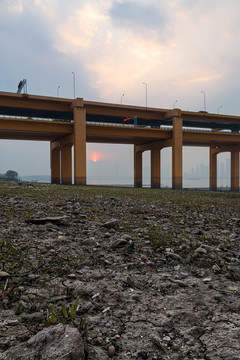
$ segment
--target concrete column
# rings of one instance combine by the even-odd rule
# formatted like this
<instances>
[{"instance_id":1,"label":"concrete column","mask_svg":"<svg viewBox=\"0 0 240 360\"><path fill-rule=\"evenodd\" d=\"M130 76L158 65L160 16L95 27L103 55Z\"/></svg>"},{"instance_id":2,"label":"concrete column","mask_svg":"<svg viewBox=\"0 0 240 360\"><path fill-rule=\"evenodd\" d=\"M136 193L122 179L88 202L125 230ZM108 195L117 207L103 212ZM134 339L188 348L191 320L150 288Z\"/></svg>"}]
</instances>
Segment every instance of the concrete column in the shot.
<instances>
[{"instance_id":1,"label":"concrete column","mask_svg":"<svg viewBox=\"0 0 240 360\"><path fill-rule=\"evenodd\" d=\"M74 129L74 184L79 185L86 185L86 111L83 107L83 99L77 99L73 103L73 107Z\"/></svg>"},{"instance_id":2,"label":"concrete column","mask_svg":"<svg viewBox=\"0 0 240 360\"><path fill-rule=\"evenodd\" d=\"M160 188L160 150L158 149L152 149L151 152L151 188Z\"/></svg>"},{"instance_id":3,"label":"concrete column","mask_svg":"<svg viewBox=\"0 0 240 360\"><path fill-rule=\"evenodd\" d=\"M55 146L57 145L53 143L55 142L51 142L50 147L50 153L51 173L51 183L54 184L60 184L60 146Z\"/></svg>"},{"instance_id":4,"label":"concrete column","mask_svg":"<svg viewBox=\"0 0 240 360\"><path fill-rule=\"evenodd\" d=\"M182 130L182 118L180 117L173 117L173 135L172 156L172 188L175 189L182 189L182 143L183 139Z\"/></svg>"},{"instance_id":5,"label":"concrete column","mask_svg":"<svg viewBox=\"0 0 240 360\"><path fill-rule=\"evenodd\" d=\"M142 187L142 155L143 151L138 150L136 145L134 145L134 187Z\"/></svg>"},{"instance_id":6,"label":"concrete column","mask_svg":"<svg viewBox=\"0 0 240 360\"><path fill-rule=\"evenodd\" d=\"M61 149L61 174L62 184L72 184L72 149L71 145L63 145Z\"/></svg>"},{"instance_id":7,"label":"concrete column","mask_svg":"<svg viewBox=\"0 0 240 360\"><path fill-rule=\"evenodd\" d=\"M210 190L214 190L213 191L217 190L217 153L215 148L214 147L210 147L210 151L209 153L210 157L209 162L209 167L210 185Z\"/></svg>"},{"instance_id":8,"label":"concrete column","mask_svg":"<svg viewBox=\"0 0 240 360\"><path fill-rule=\"evenodd\" d=\"M231 191L239 191L239 151L231 151Z\"/></svg>"}]
</instances>

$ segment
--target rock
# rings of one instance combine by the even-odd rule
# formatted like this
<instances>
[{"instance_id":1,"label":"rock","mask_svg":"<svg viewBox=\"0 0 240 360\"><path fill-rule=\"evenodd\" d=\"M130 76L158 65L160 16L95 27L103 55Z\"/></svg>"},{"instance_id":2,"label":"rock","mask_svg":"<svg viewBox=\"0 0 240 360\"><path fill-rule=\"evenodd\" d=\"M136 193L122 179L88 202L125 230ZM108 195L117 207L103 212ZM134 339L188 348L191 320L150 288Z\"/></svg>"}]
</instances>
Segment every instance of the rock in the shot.
<instances>
[{"instance_id":1,"label":"rock","mask_svg":"<svg viewBox=\"0 0 240 360\"><path fill-rule=\"evenodd\" d=\"M219 273L221 271L220 267L216 264L215 263L212 267L213 272L215 273Z\"/></svg>"},{"instance_id":2,"label":"rock","mask_svg":"<svg viewBox=\"0 0 240 360\"><path fill-rule=\"evenodd\" d=\"M168 257L174 260L176 260L180 262L183 262L183 258L179 255L174 253L168 253L167 256Z\"/></svg>"},{"instance_id":3,"label":"rock","mask_svg":"<svg viewBox=\"0 0 240 360\"><path fill-rule=\"evenodd\" d=\"M165 349L164 345L163 345L161 340L158 336L152 335L151 338L152 343L159 349L163 351L165 351Z\"/></svg>"},{"instance_id":4,"label":"rock","mask_svg":"<svg viewBox=\"0 0 240 360\"><path fill-rule=\"evenodd\" d=\"M44 314L40 312L37 312L29 314L25 313L21 315L21 319L25 322L32 323L40 323L44 321Z\"/></svg>"},{"instance_id":5,"label":"rock","mask_svg":"<svg viewBox=\"0 0 240 360\"><path fill-rule=\"evenodd\" d=\"M80 307L80 311L83 313L85 313L89 311L94 306L92 302L88 301L86 302L82 305Z\"/></svg>"},{"instance_id":6,"label":"rock","mask_svg":"<svg viewBox=\"0 0 240 360\"><path fill-rule=\"evenodd\" d=\"M118 226L119 226L119 221L116 219L111 219L111 220L103 224L102 226L106 228L114 228Z\"/></svg>"},{"instance_id":7,"label":"rock","mask_svg":"<svg viewBox=\"0 0 240 360\"><path fill-rule=\"evenodd\" d=\"M131 241L132 239L132 237L130 235L126 234L125 233L122 237L122 239L124 239L128 241Z\"/></svg>"},{"instance_id":8,"label":"rock","mask_svg":"<svg viewBox=\"0 0 240 360\"><path fill-rule=\"evenodd\" d=\"M238 263L233 263L227 267L228 270L232 279L233 278L236 280L240 280L240 267Z\"/></svg>"},{"instance_id":9,"label":"rock","mask_svg":"<svg viewBox=\"0 0 240 360\"><path fill-rule=\"evenodd\" d=\"M112 245L112 248L115 249L125 247L127 244L128 246L128 241L124 239L118 239L120 240L116 240Z\"/></svg>"},{"instance_id":10,"label":"rock","mask_svg":"<svg viewBox=\"0 0 240 360\"><path fill-rule=\"evenodd\" d=\"M113 357L115 353L115 347L112 345L110 345L108 349L108 353L109 357Z\"/></svg>"},{"instance_id":11,"label":"rock","mask_svg":"<svg viewBox=\"0 0 240 360\"><path fill-rule=\"evenodd\" d=\"M188 284L181 280L175 279L171 279L172 282L180 286L181 287L188 287Z\"/></svg>"},{"instance_id":12,"label":"rock","mask_svg":"<svg viewBox=\"0 0 240 360\"><path fill-rule=\"evenodd\" d=\"M203 234L202 230L201 230L197 228L193 230L192 229L192 234L195 235L202 235Z\"/></svg>"},{"instance_id":13,"label":"rock","mask_svg":"<svg viewBox=\"0 0 240 360\"><path fill-rule=\"evenodd\" d=\"M164 336L163 339L163 341L168 342L172 341L170 340L172 339L168 336Z\"/></svg>"},{"instance_id":14,"label":"rock","mask_svg":"<svg viewBox=\"0 0 240 360\"><path fill-rule=\"evenodd\" d=\"M102 348L93 346L88 346L87 351L87 359L90 360L109 360L109 356L108 355Z\"/></svg>"},{"instance_id":15,"label":"rock","mask_svg":"<svg viewBox=\"0 0 240 360\"><path fill-rule=\"evenodd\" d=\"M145 262L148 260L147 256L143 254L142 256L141 254L141 259L144 263Z\"/></svg>"},{"instance_id":16,"label":"rock","mask_svg":"<svg viewBox=\"0 0 240 360\"><path fill-rule=\"evenodd\" d=\"M0 271L0 278L5 278L10 276L10 274L8 274L8 273L4 271Z\"/></svg>"},{"instance_id":17,"label":"rock","mask_svg":"<svg viewBox=\"0 0 240 360\"><path fill-rule=\"evenodd\" d=\"M195 254L207 254L207 250L205 248L199 247L195 250Z\"/></svg>"},{"instance_id":18,"label":"rock","mask_svg":"<svg viewBox=\"0 0 240 360\"><path fill-rule=\"evenodd\" d=\"M223 329L219 329L217 323L214 329L211 333L205 333L200 339L206 348L205 357L210 360L217 360L221 359L228 360L239 360L240 349L239 334L239 330L231 328L233 326L225 322L225 326Z\"/></svg>"},{"instance_id":19,"label":"rock","mask_svg":"<svg viewBox=\"0 0 240 360\"><path fill-rule=\"evenodd\" d=\"M33 218L25 220L27 223L36 224L45 224L49 222L50 223L61 224L63 219L66 219L66 216L59 216L55 217L50 217L42 218L36 219L38 218Z\"/></svg>"},{"instance_id":20,"label":"rock","mask_svg":"<svg viewBox=\"0 0 240 360\"><path fill-rule=\"evenodd\" d=\"M141 359L145 360L148 359L148 355L147 352L143 351L141 351L137 354L137 358L140 360Z\"/></svg>"},{"instance_id":21,"label":"rock","mask_svg":"<svg viewBox=\"0 0 240 360\"><path fill-rule=\"evenodd\" d=\"M37 359L40 360L54 360L58 359L65 360L85 360L84 347L83 340L78 330L69 326L65 326L62 324L58 324L58 325L47 328L38 333L34 336L29 339L28 341L16 346L5 352L0 356L1 360L20 360L24 359L33 360Z\"/></svg>"},{"instance_id":22,"label":"rock","mask_svg":"<svg viewBox=\"0 0 240 360\"><path fill-rule=\"evenodd\" d=\"M72 274L74 273L70 274L69 273L68 278L71 279L75 280L77 276L75 275L77 274Z\"/></svg>"}]
</instances>

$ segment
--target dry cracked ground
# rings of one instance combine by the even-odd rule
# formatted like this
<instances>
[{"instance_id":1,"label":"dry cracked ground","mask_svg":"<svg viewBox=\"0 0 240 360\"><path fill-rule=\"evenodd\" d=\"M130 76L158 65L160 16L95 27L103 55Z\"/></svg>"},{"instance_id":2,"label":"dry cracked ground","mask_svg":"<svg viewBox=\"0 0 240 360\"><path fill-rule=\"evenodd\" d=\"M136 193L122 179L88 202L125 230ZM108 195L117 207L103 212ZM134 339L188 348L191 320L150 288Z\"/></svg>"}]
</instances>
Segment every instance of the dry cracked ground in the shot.
<instances>
[{"instance_id":1,"label":"dry cracked ground","mask_svg":"<svg viewBox=\"0 0 240 360\"><path fill-rule=\"evenodd\" d=\"M151 360L180 359L237 360L240 356L240 194L212 192L90 187L61 186L32 183L8 183L0 182L0 360L34 359L89 360L122 359Z\"/></svg>"}]
</instances>

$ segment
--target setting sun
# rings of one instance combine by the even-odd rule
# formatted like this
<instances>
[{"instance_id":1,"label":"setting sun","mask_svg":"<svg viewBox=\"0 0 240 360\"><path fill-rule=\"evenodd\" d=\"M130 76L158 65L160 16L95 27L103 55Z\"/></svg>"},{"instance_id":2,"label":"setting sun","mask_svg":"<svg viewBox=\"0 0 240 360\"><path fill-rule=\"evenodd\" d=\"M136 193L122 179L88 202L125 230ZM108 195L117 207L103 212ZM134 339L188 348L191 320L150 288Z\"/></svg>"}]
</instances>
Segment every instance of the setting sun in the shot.
<instances>
[{"instance_id":1,"label":"setting sun","mask_svg":"<svg viewBox=\"0 0 240 360\"><path fill-rule=\"evenodd\" d=\"M95 163L99 162L103 160L109 159L109 155L105 152L93 150L89 150L91 151L88 151L87 155L87 159L91 162Z\"/></svg>"},{"instance_id":2,"label":"setting sun","mask_svg":"<svg viewBox=\"0 0 240 360\"><path fill-rule=\"evenodd\" d=\"M90 160L94 162L95 163L99 161L101 157L101 154L96 152L92 152L90 155Z\"/></svg>"}]
</instances>

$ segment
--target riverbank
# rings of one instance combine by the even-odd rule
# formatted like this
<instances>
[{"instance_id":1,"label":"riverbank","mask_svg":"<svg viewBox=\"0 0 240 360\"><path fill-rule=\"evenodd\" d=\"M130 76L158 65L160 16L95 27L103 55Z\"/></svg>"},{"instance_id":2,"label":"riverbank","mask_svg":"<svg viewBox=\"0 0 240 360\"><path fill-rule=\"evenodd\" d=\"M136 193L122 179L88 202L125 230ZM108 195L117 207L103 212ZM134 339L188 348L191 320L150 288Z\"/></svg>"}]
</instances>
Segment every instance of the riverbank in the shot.
<instances>
[{"instance_id":1,"label":"riverbank","mask_svg":"<svg viewBox=\"0 0 240 360\"><path fill-rule=\"evenodd\" d=\"M240 329L240 247L240 194L226 193L120 188L86 186L88 187L62 186L33 183L0 183L0 258L1 262L0 279L0 359L20 359L30 356L41 359L58 359L61 353L62 359L86 359L90 360L119 359L123 360L130 359L206 359L210 360L229 359L240 359L239 333ZM73 342L58 340L66 337ZM43 338L51 339L44 343Z\"/></svg>"}]
</instances>

